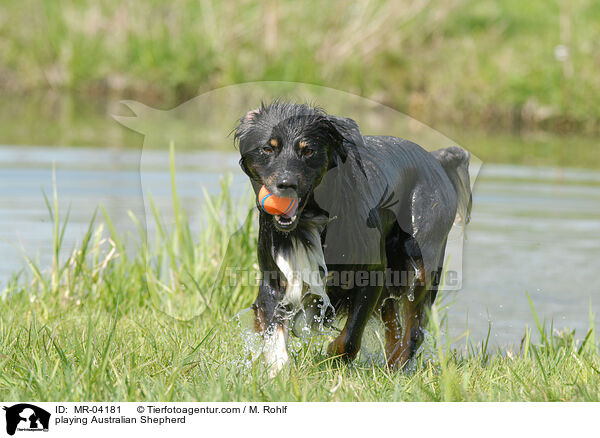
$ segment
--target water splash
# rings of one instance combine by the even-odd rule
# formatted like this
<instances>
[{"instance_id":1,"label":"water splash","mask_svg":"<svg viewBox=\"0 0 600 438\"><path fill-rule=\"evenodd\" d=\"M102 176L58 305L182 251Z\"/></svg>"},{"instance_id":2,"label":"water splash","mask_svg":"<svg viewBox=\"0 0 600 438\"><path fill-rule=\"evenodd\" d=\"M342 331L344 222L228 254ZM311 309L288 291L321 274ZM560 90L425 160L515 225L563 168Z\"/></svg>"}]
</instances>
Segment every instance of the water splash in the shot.
<instances>
[{"instance_id":1,"label":"water splash","mask_svg":"<svg viewBox=\"0 0 600 438\"><path fill-rule=\"evenodd\" d=\"M326 351L327 345L337 337L345 323L345 316L337 315L322 319L320 317L321 312L319 307L325 304L316 299L312 302L315 308L311 310L304 307L295 312L290 312L288 316L289 332L287 343L288 354L293 361L310 350L316 353ZM254 317L254 312L252 308L246 308L239 312L233 319L237 327L238 338L234 341L241 345L240 356L232 359L231 364L242 373L250 375L250 371L257 360L261 359L266 344L263 334L255 332ZM372 315L363 333L360 351L354 363L361 366L375 366L386 367L385 341L386 337L385 327L379 315ZM436 361L436 339L431 331L424 329L424 339L415 356L424 362ZM404 372L411 373L417 369L417 360L413 359L404 368Z\"/></svg>"}]
</instances>

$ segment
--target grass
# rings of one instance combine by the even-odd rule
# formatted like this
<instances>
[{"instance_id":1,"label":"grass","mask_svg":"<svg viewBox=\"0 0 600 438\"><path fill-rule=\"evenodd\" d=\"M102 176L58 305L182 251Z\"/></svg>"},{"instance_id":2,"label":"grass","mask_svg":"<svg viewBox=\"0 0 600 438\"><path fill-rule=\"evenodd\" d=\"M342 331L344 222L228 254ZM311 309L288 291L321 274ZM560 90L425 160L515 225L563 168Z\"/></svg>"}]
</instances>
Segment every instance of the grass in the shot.
<instances>
[{"instance_id":1,"label":"grass","mask_svg":"<svg viewBox=\"0 0 600 438\"><path fill-rule=\"evenodd\" d=\"M4 0L0 8L0 87L7 92L20 93L43 89L95 96L124 96L167 107L218 87L244 82L270 80L302 82L333 87L380 101L427 123L474 124L502 128L546 128L561 131L598 132L600 118L598 70L600 5L593 0L551 1L434 0L418 2L407 0L377 0L351 6L341 0L326 2L230 2L175 0L166 7L161 1L117 0L36 2L32 0ZM567 47L568 57L556 56L558 46Z\"/></svg>"},{"instance_id":2,"label":"grass","mask_svg":"<svg viewBox=\"0 0 600 438\"><path fill-rule=\"evenodd\" d=\"M477 345L467 339L465 348L454 348L443 335L443 311L434 306L430 320L428 345L418 358L412 371L393 373L381 365L364 362L340 366L325 355L322 342L300 343L294 350L289 368L271 380L260 360L255 361L233 317L252 302L256 292L255 286L229 285L219 273L219 260L255 269L255 230L251 220L238 230L231 219L239 209L249 208L252 204L236 205L229 196L225 179L221 196L206 198L204 229L198 235L192 232L175 190L173 194L173 220L167 224L153 204L157 234L148 238L136 217L130 217L139 228L138 240L117 235L109 216L102 212L103 222L95 216L79 244L65 256L62 239L69 215L59 215L56 191L45 199L53 226L53 263L47 271L27 259L32 275L14 275L0 297L0 400L47 400L273 401L514 401L600 401L600 358L591 315L589 332L583 341L577 341L572 332L558 333L539 319L532 304L538 336L527 330L518 351L490 351L487 341ZM175 173L171 167L174 188Z\"/></svg>"}]
</instances>

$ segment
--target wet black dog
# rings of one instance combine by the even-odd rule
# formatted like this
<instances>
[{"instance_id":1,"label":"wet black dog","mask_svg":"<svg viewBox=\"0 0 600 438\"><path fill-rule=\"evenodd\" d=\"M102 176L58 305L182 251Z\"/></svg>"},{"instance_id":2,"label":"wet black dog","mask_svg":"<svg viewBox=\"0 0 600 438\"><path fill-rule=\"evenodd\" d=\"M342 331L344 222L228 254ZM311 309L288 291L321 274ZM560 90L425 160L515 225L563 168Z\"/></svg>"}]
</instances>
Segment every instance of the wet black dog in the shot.
<instances>
[{"instance_id":1,"label":"wet black dog","mask_svg":"<svg viewBox=\"0 0 600 438\"><path fill-rule=\"evenodd\" d=\"M457 216L466 222L470 215L471 197L468 171L469 153L455 146L430 153L412 142L395 137L363 136L354 120L331 116L312 106L276 102L249 112L242 118L235 134L241 153L240 165L250 179L256 194L264 184L275 196L298 198L297 208L285 214L271 215L260 209L258 259L262 277L257 298L254 304L256 330L264 334L267 344L265 359L278 371L287 360L286 341L292 315L301 307L305 315L308 307L309 320L327 320L332 313L347 312L348 317L341 333L329 346L329 353L352 361L360 349L363 331L369 318L378 310L386 328L386 351L388 363L393 368L402 367L412 358L423 338L423 327L426 310L435 299L443 265L447 236Z\"/></svg>"}]
</instances>

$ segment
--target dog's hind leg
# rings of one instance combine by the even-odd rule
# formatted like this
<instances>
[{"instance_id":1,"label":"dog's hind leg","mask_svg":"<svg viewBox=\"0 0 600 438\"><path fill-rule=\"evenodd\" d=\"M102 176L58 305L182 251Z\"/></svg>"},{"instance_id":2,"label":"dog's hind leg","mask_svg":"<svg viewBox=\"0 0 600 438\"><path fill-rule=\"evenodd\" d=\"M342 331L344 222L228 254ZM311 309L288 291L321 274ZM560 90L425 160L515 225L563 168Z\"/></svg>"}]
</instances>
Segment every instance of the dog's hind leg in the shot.
<instances>
[{"instance_id":1,"label":"dog's hind leg","mask_svg":"<svg viewBox=\"0 0 600 438\"><path fill-rule=\"evenodd\" d=\"M386 353L388 365L392 368L402 368L412 359L423 340L427 314L427 310L434 303L439 287L442 273L446 241L442 243L437 270L427 275L418 248L414 239L408 239L399 253L406 257L403 263L401 257L392 258L388 252L388 258L397 264L390 265L390 269L406 269L410 275L409 283L405 289L387 285L389 297L402 297L399 299L389 299L385 300L381 309L381 315L386 331Z\"/></svg>"},{"instance_id":2,"label":"dog's hind leg","mask_svg":"<svg viewBox=\"0 0 600 438\"><path fill-rule=\"evenodd\" d=\"M403 320L405 324L399 353L394 359L396 361L391 363L393 367L399 366L404 367L414 356L424 337L423 327L425 316L425 311L429 304L429 293L424 286L415 287L414 296L408 295L405 299L402 306Z\"/></svg>"},{"instance_id":3,"label":"dog's hind leg","mask_svg":"<svg viewBox=\"0 0 600 438\"><path fill-rule=\"evenodd\" d=\"M415 354L424 337L423 326L425 310L429 304L428 291L422 282L423 276L415 278L418 283L411 285L404 296L399 299L388 299L383 303L381 314L386 332L386 350L387 362L391 369L403 368Z\"/></svg>"},{"instance_id":4,"label":"dog's hind leg","mask_svg":"<svg viewBox=\"0 0 600 438\"><path fill-rule=\"evenodd\" d=\"M429 296L430 306L434 303L438 293L440 284L442 279L445 254L447 243L447 238L442 245L442 248L438 263L438 267L431 277L430 293Z\"/></svg>"},{"instance_id":5,"label":"dog's hind leg","mask_svg":"<svg viewBox=\"0 0 600 438\"><path fill-rule=\"evenodd\" d=\"M381 317L385 327L385 333L386 345L385 350L388 364L392 369L402 368L414 355L423 338L422 326L426 307L430 304L426 283L425 269L418 244L412 237L396 226L389 235L386 244L386 252L390 274L388 278L394 282L386 285L386 297L381 308Z\"/></svg>"},{"instance_id":6,"label":"dog's hind leg","mask_svg":"<svg viewBox=\"0 0 600 438\"><path fill-rule=\"evenodd\" d=\"M397 356L401 347L402 329L402 322L399 312L397 299L390 297L385 299L381 308L381 316L385 329L385 353L389 366L393 363L389 360Z\"/></svg>"}]
</instances>

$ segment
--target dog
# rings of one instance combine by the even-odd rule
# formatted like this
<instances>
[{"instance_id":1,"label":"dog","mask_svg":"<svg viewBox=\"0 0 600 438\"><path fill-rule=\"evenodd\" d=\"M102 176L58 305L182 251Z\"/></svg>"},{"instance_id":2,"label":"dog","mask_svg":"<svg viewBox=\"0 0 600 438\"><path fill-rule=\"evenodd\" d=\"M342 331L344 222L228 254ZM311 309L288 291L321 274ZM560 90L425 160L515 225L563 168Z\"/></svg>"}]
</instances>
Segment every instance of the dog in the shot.
<instances>
[{"instance_id":1,"label":"dog","mask_svg":"<svg viewBox=\"0 0 600 438\"><path fill-rule=\"evenodd\" d=\"M448 234L456 220L466 224L469 220L472 202L468 169L470 154L461 148L453 147L430 152L407 140L389 136L363 136L355 120L330 115L314 106L277 100L250 111L241 118L233 136L241 154L240 167L248 176L256 195L263 185L275 196L297 199L297 208L285 214L271 215L260 208L257 255L261 276L257 298L252 307L255 313L255 328L265 339L264 360L276 374L288 360L286 342L300 308L310 323L331 321L334 315L348 315L344 327L327 348L329 355L351 362L360 351L362 334L370 317L380 315L385 328L385 351L387 363L391 369L401 369L413 358L423 339L427 310L435 300L441 277Z\"/></svg>"}]
</instances>

